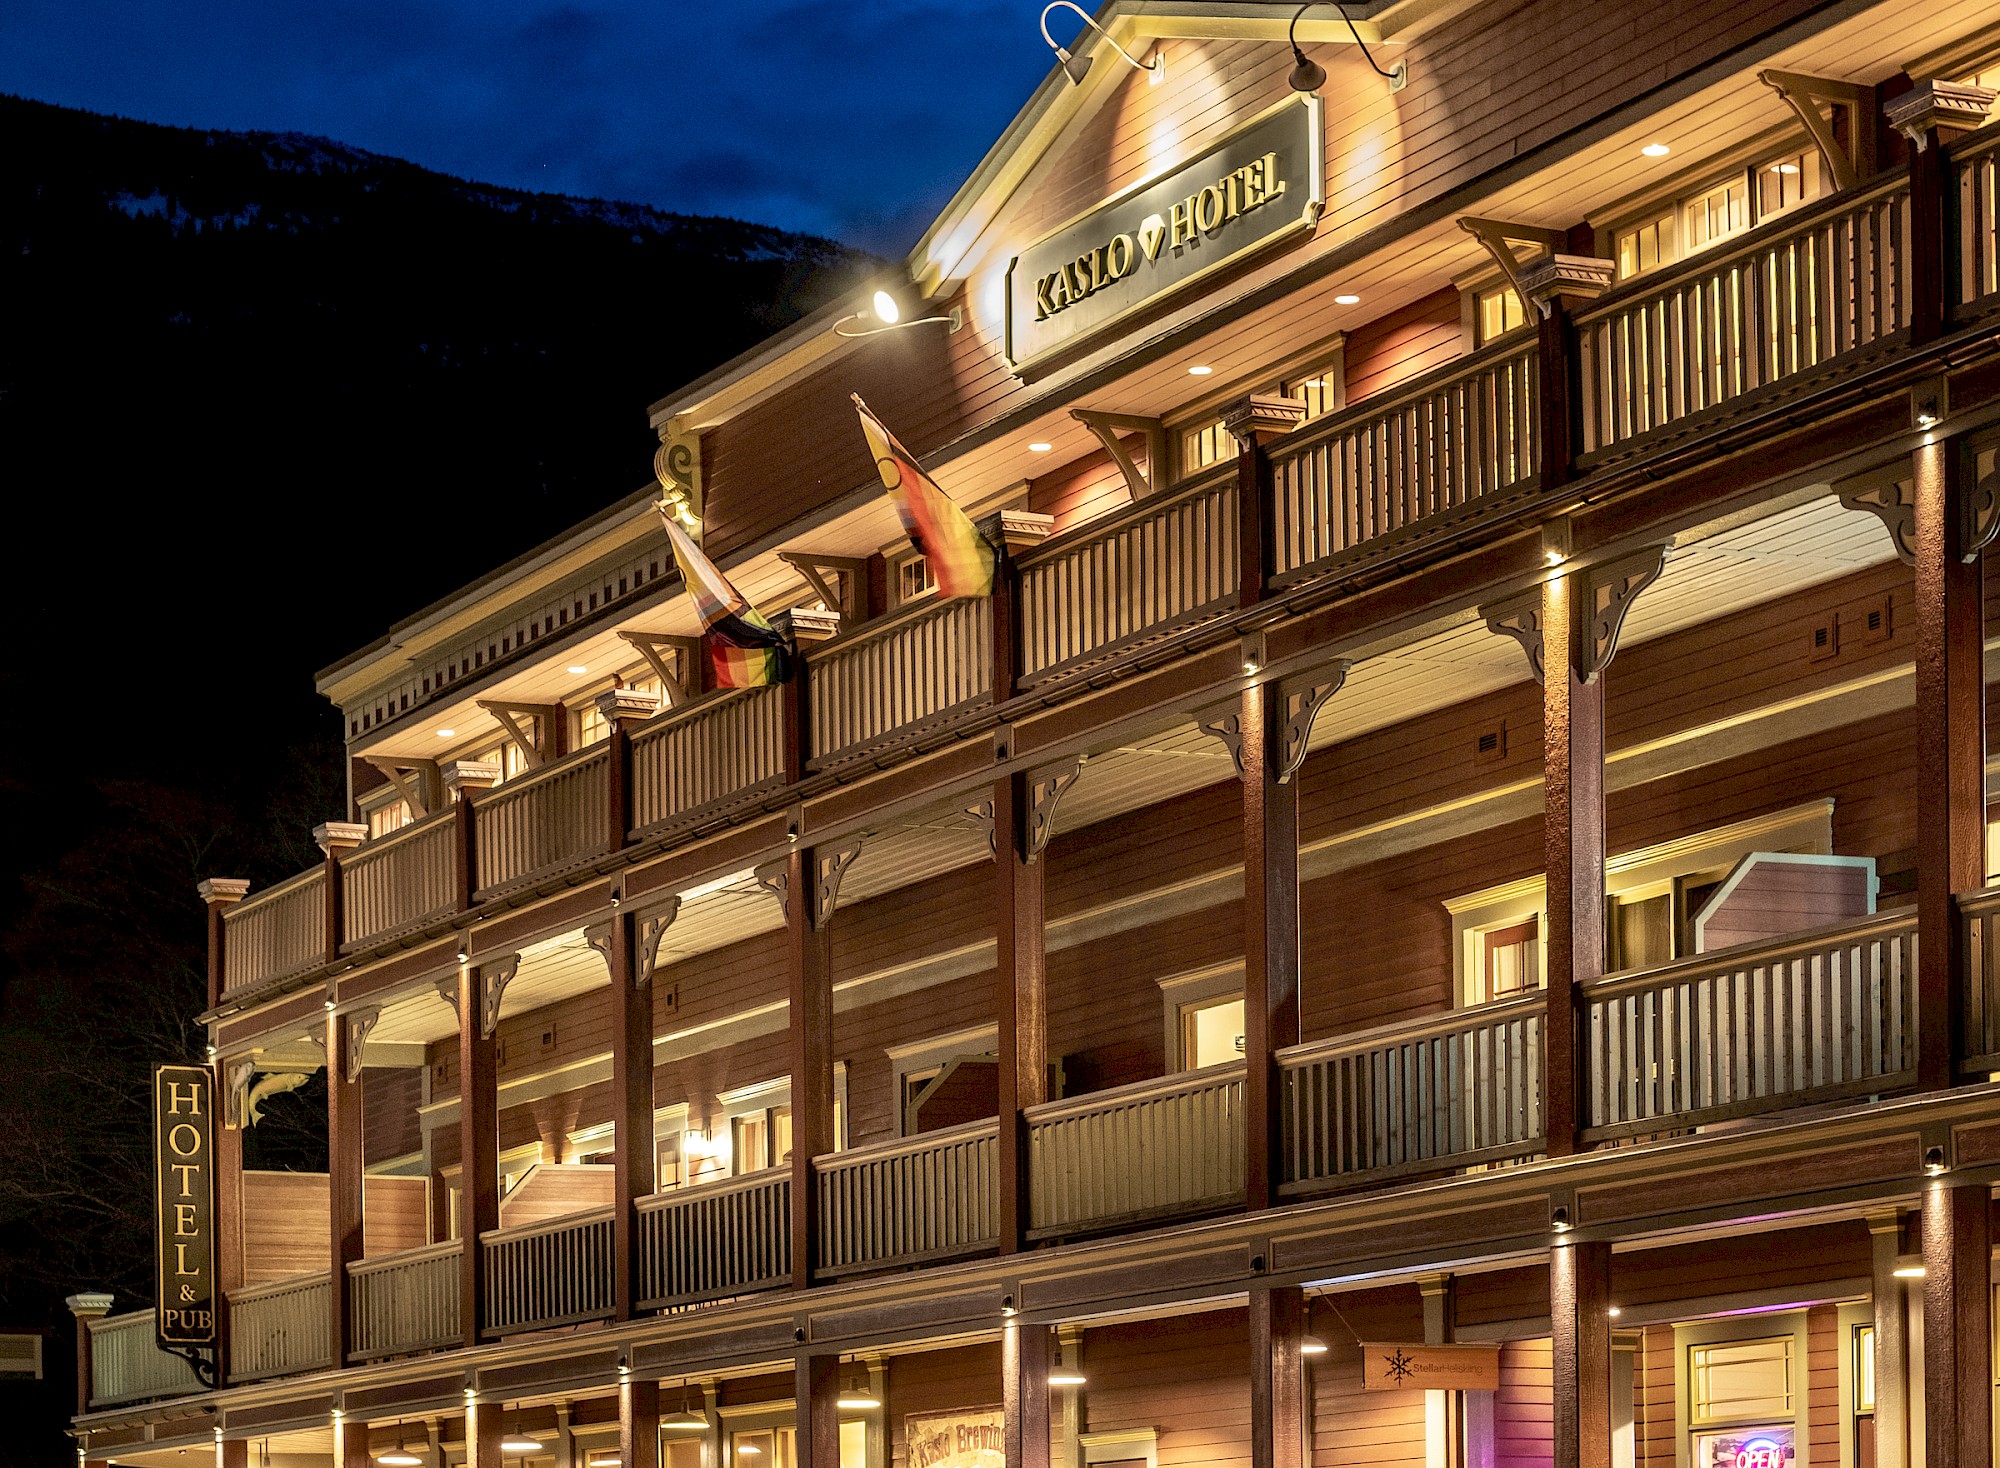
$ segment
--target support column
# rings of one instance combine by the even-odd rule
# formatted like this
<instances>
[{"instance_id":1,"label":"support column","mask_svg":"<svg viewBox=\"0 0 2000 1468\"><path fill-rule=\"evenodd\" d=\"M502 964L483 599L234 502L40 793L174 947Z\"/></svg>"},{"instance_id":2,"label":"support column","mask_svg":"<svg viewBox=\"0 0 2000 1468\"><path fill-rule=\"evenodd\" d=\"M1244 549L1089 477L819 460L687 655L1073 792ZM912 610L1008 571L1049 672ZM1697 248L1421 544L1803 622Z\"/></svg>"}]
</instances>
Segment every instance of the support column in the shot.
<instances>
[{"instance_id":1,"label":"support column","mask_svg":"<svg viewBox=\"0 0 2000 1468\"><path fill-rule=\"evenodd\" d=\"M1461 1460L1459 1451L1462 1392L1432 1389L1425 1392L1426 1468L1451 1468ZM1420 1278L1419 1283L1424 1319L1424 1339L1427 1346L1452 1344L1455 1328L1455 1291L1453 1277L1447 1273Z\"/></svg>"},{"instance_id":2,"label":"support column","mask_svg":"<svg viewBox=\"0 0 2000 1468\"><path fill-rule=\"evenodd\" d=\"M831 1354L802 1353L796 1358L795 1381L795 1413L797 1453L795 1468L839 1468L839 1357Z\"/></svg>"},{"instance_id":3,"label":"support column","mask_svg":"<svg viewBox=\"0 0 2000 1468\"><path fill-rule=\"evenodd\" d=\"M1922 1201L1924 1370L1926 1468L1988 1468L1992 1461L1992 1350L1990 1330L1991 1274L1991 1189L1985 1182L1954 1184L1938 1178L1927 1187Z\"/></svg>"},{"instance_id":4,"label":"support column","mask_svg":"<svg viewBox=\"0 0 2000 1468\"><path fill-rule=\"evenodd\" d=\"M820 1217L812 1170L812 1158L833 1150L833 1065L830 937L824 926L831 918L833 894L820 892L820 870L828 855L815 850L795 848L783 865L784 904L787 927L789 1044L792 1099L791 1218L792 1284L797 1289L811 1286L818 1247ZM824 1461L819 1468L837 1468L837 1429L833 1457ZM802 1410L806 1362L800 1362ZM802 1427L799 1444L804 1452L806 1435ZM798 1468L812 1468L803 1460Z\"/></svg>"},{"instance_id":5,"label":"support column","mask_svg":"<svg viewBox=\"0 0 2000 1468\"><path fill-rule=\"evenodd\" d=\"M1551 1249L1550 1273L1553 1415L1553 1468L1611 1468L1611 1409L1610 1244L1602 1242L1575 1243L1559 1242Z\"/></svg>"},{"instance_id":6,"label":"support column","mask_svg":"<svg viewBox=\"0 0 2000 1468\"><path fill-rule=\"evenodd\" d=\"M1874 1468L1909 1468L1909 1356L1906 1323L1904 1282L1894 1274L1901 1262L1904 1224L1901 1214L1895 1210L1869 1218L1872 1251L1872 1290L1875 1373Z\"/></svg>"},{"instance_id":7,"label":"support column","mask_svg":"<svg viewBox=\"0 0 2000 1468\"><path fill-rule=\"evenodd\" d=\"M330 1238L329 1327L330 1354L336 1370L344 1367L353 1344L347 1283L349 1267L364 1258L363 1120L362 1049L373 1015L328 1013L326 1037L329 1159L328 1184Z\"/></svg>"},{"instance_id":8,"label":"support column","mask_svg":"<svg viewBox=\"0 0 2000 1468\"><path fill-rule=\"evenodd\" d=\"M504 1402L477 1402L468 1395L465 1417L465 1454L462 1468L504 1468L501 1444L504 1439Z\"/></svg>"},{"instance_id":9,"label":"support column","mask_svg":"<svg viewBox=\"0 0 2000 1468\"><path fill-rule=\"evenodd\" d=\"M644 913L623 909L622 884L613 883L613 919L586 931L587 941L605 957L608 971L612 1037L614 1207L613 1292L615 1319L633 1319L639 1288L637 1201L652 1194L656 1185L653 1119L653 993L650 982L660 939L679 911L677 897Z\"/></svg>"},{"instance_id":10,"label":"support column","mask_svg":"<svg viewBox=\"0 0 2000 1468\"><path fill-rule=\"evenodd\" d=\"M1985 712L1983 678L1983 579L1976 532L1966 511L1968 465L1959 444L1946 440L1921 444L1912 455L1917 759L1918 897L1917 1072L1920 1087L1937 1090L1952 1085L1963 1049L1965 934L1957 918L1955 895L1983 886L1985 858Z\"/></svg>"},{"instance_id":11,"label":"support column","mask_svg":"<svg viewBox=\"0 0 2000 1468\"><path fill-rule=\"evenodd\" d=\"M1570 1156L1579 1146L1581 1073L1579 986L1604 972L1604 848L1605 844L1603 684L1580 677L1575 645L1578 620L1573 603L1585 593L1579 575L1562 575L1545 582L1541 623L1544 676L1545 833L1547 1002L1545 1025L1543 1093L1548 1155Z\"/></svg>"},{"instance_id":12,"label":"support column","mask_svg":"<svg viewBox=\"0 0 2000 1468\"><path fill-rule=\"evenodd\" d=\"M1253 683L1242 694L1241 772L1244 880L1245 1045L1246 1207L1254 1211L1274 1206L1282 1173L1277 1052L1300 1041L1298 789L1279 760L1284 699L1275 684Z\"/></svg>"},{"instance_id":13,"label":"support column","mask_svg":"<svg viewBox=\"0 0 2000 1468\"><path fill-rule=\"evenodd\" d=\"M1052 1361L1050 1329L1043 1324L1024 1324L1017 1318L1008 1318L1002 1326L1002 1371L1004 1468L1051 1468L1050 1374Z\"/></svg>"},{"instance_id":14,"label":"support column","mask_svg":"<svg viewBox=\"0 0 2000 1468\"><path fill-rule=\"evenodd\" d=\"M369 1449L369 1433L367 1422L350 1419L338 1409L332 1415L334 1468L373 1468ZM497 1457L492 1462L494 1468L499 1468Z\"/></svg>"},{"instance_id":15,"label":"support column","mask_svg":"<svg viewBox=\"0 0 2000 1468\"><path fill-rule=\"evenodd\" d=\"M1047 1020L1044 880L1032 841L1033 803L1029 775L1019 772L996 781L992 791L993 839L996 867L996 1016L998 1063L998 1152L1000 1253L1014 1253L1025 1247L1031 1213L1025 1109L1047 1100L1048 1025Z\"/></svg>"},{"instance_id":16,"label":"support column","mask_svg":"<svg viewBox=\"0 0 2000 1468\"><path fill-rule=\"evenodd\" d=\"M224 919L227 909L243 899L249 888L248 880L215 878L201 881L197 888L206 910L208 1008L219 1007L226 985L225 956L226 927Z\"/></svg>"},{"instance_id":17,"label":"support column","mask_svg":"<svg viewBox=\"0 0 2000 1468\"><path fill-rule=\"evenodd\" d=\"M1992 89L1931 79L1894 98L1884 108L1885 117L1911 142L1909 169L1910 205L1910 270L1909 337L1912 348L1926 344L1942 335L1957 283L1957 241L1950 225L1955 216L1951 198L1953 179L1942 149L1954 138L1982 126L1996 94Z\"/></svg>"},{"instance_id":18,"label":"support column","mask_svg":"<svg viewBox=\"0 0 2000 1468\"><path fill-rule=\"evenodd\" d=\"M228 1439L218 1435L216 1441L215 1462L216 1468L249 1468L249 1441L245 1439Z\"/></svg>"},{"instance_id":19,"label":"support column","mask_svg":"<svg viewBox=\"0 0 2000 1468\"><path fill-rule=\"evenodd\" d=\"M459 1236L461 1243L461 1323L464 1346L471 1348L479 1345L487 1318L481 1235L498 1227L499 1182L497 1148L497 1022L501 994L518 966L518 954L506 958L459 966L458 1001L460 1080L460 1179ZM497 1468L498 1414L491 1413L495 1447L494 1464Z\"/></svg>"},{"instance_id":20,"label":"support column","mask_svg":"<svg viewBox=\"0 0 2000 1468\"><path fill-rule=\"evenodd\" d=\"M366 825L349 822L325 822L313 828L312 836L324 855L323 893L324 925L323 948L325 961L331 965L339 960L344 928L344 894L342 854L358 847L367 836Z\"/></svg>"},{"instance_id":21,"label":"support column","mask_svg":"<svg viewBox=\"0 0 2000 1468\"><path fill-rule=\"evenodd\" d=\"M658 1381L640 1380L626 1376L621 1378L619 1389L619 1422L620 1468L660 1468L660 1418Z\"/></svg>"},{"instance_id":22,"label":"support column","mask_svg":"<svg viewBox=\"0 0 2000 1468\"><path fill-rule=\"evenodd\" d=\"M1304 1335L1305 1306L1302 1288L1288 1285L1252 1285L1248 1295L1251 1370L1251 1468L1308 1468L1311 1459L1301 1345Z\"/></svg>"},{"instance_id":23,"label":"support column","mask_svg":"<svg viewBox=\"0 0 2000 1468\"><path fill-rule=\"evenodd\" d=\"M237 1099L230 1086L225 1068L219 1061L212 1066L212 1086L218 1112L214 1133L216 1190L214 1265L216 1273L215 1309L216 1327L215 1363L217 1386L230 1384L231 1322L230 1295L243 1287L243 1129L248 1120L237 1110Z\"/></svg>"},{"instance_id":24,"label":"support column","mask_svg":"<svg viewBox=\"0 0 2000 1468\"><path fill-rule=\"evenodd\" d=\"M91 1345L91 1324L108 1313L114 1298L110 1293L89 1292L68 1296L64 1302L76 1320L76 1415L83 1415L89 1411L92 1392L94 1363Z\"/></svg>"}]
</instances>

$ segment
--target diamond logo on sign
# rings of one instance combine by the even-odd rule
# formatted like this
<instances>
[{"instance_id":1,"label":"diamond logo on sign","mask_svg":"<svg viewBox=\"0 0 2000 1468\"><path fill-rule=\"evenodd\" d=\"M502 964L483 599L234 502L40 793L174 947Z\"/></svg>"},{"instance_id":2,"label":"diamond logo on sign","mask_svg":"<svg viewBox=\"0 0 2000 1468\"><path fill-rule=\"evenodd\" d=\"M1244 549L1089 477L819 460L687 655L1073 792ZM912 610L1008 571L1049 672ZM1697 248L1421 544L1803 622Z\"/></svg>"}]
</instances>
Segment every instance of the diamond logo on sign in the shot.
<instances>
[{"instance_id":1,"label":"diamond logo on sign","mask_svg":"<svg viewBox=\"0 0 2000 1468\"><path fill-rule=\"evenodd\" d=\"M1082 347L1129 317L1191 290L1201 280L1283 242L1309 237L1324 201L1323 138L1319 97L1301 93L1264 112L1192 158L1097 205L1021 251L1009 265L1006 282L1006 355L1015 373Z\"/></svg>"}]
</instances>

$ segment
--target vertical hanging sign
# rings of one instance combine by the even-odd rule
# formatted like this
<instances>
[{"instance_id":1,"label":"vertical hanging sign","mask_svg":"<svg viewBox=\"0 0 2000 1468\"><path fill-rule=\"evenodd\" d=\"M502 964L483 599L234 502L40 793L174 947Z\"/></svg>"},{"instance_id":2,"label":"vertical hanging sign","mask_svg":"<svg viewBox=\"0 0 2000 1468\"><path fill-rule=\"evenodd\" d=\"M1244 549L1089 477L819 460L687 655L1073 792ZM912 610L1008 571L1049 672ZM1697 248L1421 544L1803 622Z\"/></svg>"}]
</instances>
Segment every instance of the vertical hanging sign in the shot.
<instances>
[{"instance_id":1,"label":"vertical hanging sign","mask_svg":"<svg viewBox=\"0 0 2000 1468\"><path fill-rule=\"evenodd\" d=\"M158 1065L154 1072L154 1137L157 1214L157 1336L166 1345L213 1345L216 1340L214 1241L215 1197L212 1073L200 1066Z\"/></svg>"}]
</instances>

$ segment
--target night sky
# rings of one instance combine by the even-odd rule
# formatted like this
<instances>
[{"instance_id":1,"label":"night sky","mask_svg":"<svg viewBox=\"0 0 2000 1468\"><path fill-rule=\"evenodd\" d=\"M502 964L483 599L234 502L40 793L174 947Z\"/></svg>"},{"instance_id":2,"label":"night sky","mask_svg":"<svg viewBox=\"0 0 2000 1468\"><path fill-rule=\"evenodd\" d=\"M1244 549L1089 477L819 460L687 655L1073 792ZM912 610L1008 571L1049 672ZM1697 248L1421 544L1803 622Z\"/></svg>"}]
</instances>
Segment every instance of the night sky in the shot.
<instances>
[{"instance_id":1,"label":"night sky","mask_svg":"<svg viewBox=\"0 0 2000 1468\"><path fill-rule=\"evenodd\" d=\"M1038 33L1036 0L870 0L803 4L761 0L74 0L9 0L0 7L0 92L183 127L309 132L479 181L753 219L893 255L909 247L1054 62ZM1078 23L1056 16L1051 30L1066 41Z\"/></svg>"}]
</instances>

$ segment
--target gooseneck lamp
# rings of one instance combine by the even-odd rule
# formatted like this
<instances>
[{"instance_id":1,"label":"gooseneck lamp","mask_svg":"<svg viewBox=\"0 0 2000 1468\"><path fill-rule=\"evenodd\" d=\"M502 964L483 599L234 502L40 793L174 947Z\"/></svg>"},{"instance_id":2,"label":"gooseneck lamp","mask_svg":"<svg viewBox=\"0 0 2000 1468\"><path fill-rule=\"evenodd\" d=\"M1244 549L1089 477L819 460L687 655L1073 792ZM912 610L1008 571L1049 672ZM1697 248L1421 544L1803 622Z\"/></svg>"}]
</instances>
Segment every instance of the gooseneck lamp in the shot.
<instances>
[{"instance_id":1,"label":"gooseneck lamp","mask_svg":"<svg viewBox=\"0 0 2000 1468\"><path fill-rule=\"evenodd\" d=\"M1408 63L1400 59L1393 69L1385 69L1377 63L1363 40L1353 19L1338 0L1308 0L1294 15L1288 31L1288 39L1295 58L1295 65L1289 77L1290 89L1303 93L1317 92L1327 79L1324 69L1305 55L1297 40L1296 33L1298 23L1315 4L1335 3L1365 58L1376 72L1390 82L1392 92L1401 91L1408 83Z\"/></svg>"},{"instance_id":2,"label":"gooseneck lamp","mask_svg":"<svg viewBox=\"0 0 2000 1468\"><path fill-rule=\"evenodd\" d=\"M1098 32L1119 56L1136 71L1148 73L1155 83L1163 73L1163 59L1157 52L1150 62L1141 63L1128 52L1084 10L1072 0L1052 0L1043 9L1040 19L1041 34L1056 56L1062 68L1073 85L1081 85L1093 63L1093 58L1074 56L1071 51L1055 41L1048 30L1048 15L1058 9L1065 9L1075 13L1087 27Z\"/></svg>"},{"instance_id":3,"label":"gooseneck lamp","mask_svg":"<svg viewBox=\"0 0 2000 1468\"><path fill-rule=\"evenodd\" d=\"M869 308L842 319L833 326L835 335L847 338L867 337L891 331L932 324L944 324L954 333L964 324L962 308L955 305L944 314L927 316L904 320L900 304L894 293L886 289L879 289L873 292Z\"/></svg>"}]
</instances>

